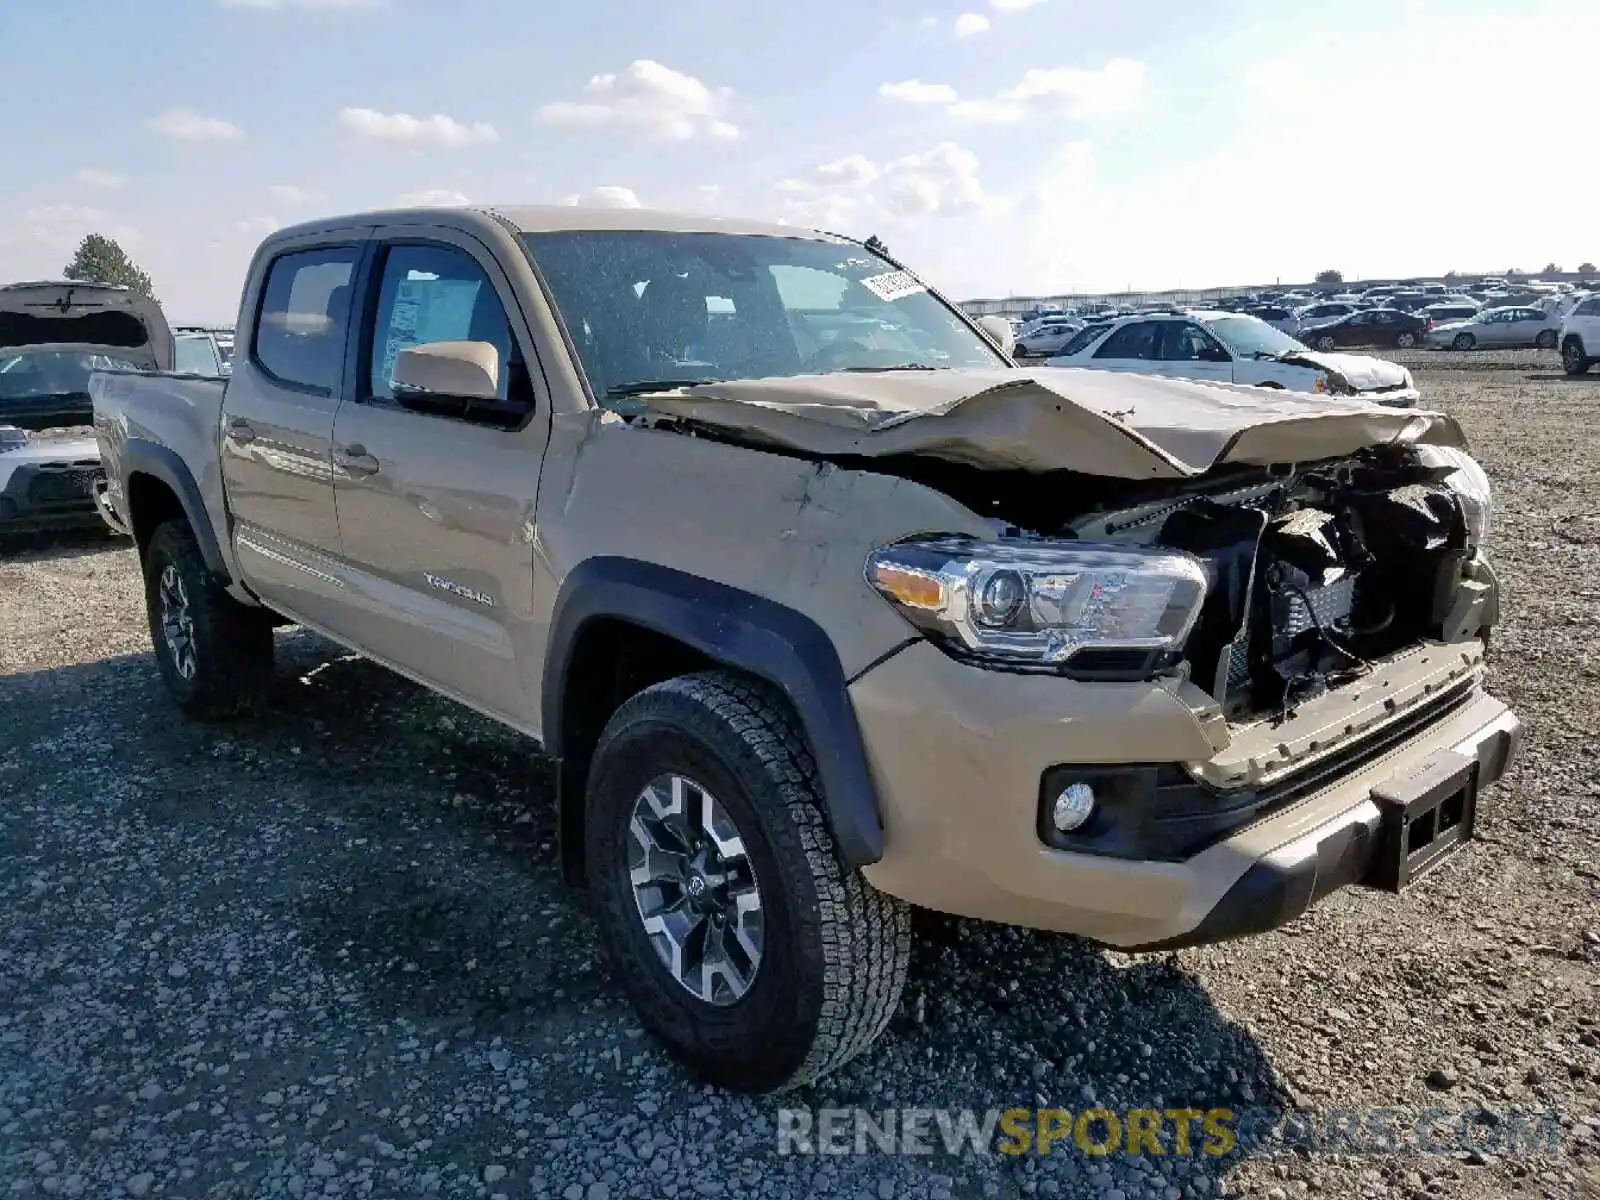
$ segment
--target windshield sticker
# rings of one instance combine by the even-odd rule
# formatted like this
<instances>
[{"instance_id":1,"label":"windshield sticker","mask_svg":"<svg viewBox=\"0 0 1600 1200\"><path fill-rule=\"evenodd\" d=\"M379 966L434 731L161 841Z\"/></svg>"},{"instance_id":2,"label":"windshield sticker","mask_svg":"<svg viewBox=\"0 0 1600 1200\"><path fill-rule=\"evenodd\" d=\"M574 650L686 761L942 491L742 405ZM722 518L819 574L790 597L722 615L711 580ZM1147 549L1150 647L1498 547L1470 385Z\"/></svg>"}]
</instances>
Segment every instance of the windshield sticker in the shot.
<instances>
[{"instance_id":1,"label":"windshield sticker","mask_svg":"<svg viewBox=\"0 0 1600 1200\"><path fill-rule=\"evenodd\" d=\"M860 283L880 299L890 302L915 294L926 291L926 287L909 272L903 270L890 272L862 279Z\"/></svg>"}]
</instances>

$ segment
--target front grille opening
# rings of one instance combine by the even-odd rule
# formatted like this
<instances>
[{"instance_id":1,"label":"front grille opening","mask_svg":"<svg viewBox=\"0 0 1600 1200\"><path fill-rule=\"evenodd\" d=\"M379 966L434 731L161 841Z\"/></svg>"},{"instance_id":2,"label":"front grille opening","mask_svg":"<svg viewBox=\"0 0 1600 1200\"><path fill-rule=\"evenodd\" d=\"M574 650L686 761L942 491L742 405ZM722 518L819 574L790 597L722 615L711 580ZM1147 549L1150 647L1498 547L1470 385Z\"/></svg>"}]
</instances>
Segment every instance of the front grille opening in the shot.
<instances>
[{"instance_id":1,"label":"front grille opening","mask_svg":"<svg viewBox=\"0 0 1600 1200\"><path fill-rule=\"evenodd\" d=\"M1407 830L1407 853L1414 853L1428 845L1435 839L1437 832L1436 818L1439 810L1433 809L1420 816L1410 824Z\"/></svg>"},{"instance_id":2,"label":"front grille opening","mask_svg":"<svg viewBox=\"0 0 1600 1200\"><path fill-rule=\"evenodd\" d=\"M1437 811L1439 815L1438 832L1441 834L1462 824L1465 814L1466 792L1461 790L1443 802Z\"/></svg>"}]
</instances>

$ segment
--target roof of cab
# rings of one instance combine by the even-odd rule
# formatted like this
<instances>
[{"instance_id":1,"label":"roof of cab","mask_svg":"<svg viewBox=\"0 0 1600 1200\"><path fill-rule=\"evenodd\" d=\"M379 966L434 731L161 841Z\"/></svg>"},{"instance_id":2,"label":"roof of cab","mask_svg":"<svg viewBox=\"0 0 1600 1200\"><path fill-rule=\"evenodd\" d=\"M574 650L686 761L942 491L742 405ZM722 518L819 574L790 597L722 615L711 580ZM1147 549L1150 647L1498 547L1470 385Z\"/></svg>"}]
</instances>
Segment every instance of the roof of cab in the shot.
<instances>
[{"instance_id":1,"label":"roof of cab","mask_svg":"<svg viewBox=\"0 0 1600 1200\"><path fill-rule=\"evenodd\" d=\"M376 224L431 224L468 229L486 222L503 222L524 233L578 231L630 231L697 232L768 236L846 242L844 238L803 227L719 216L630 208L602 208L568 205L469 205L382 210L323 218L279 230L268 238L270 242L298 236Z\"/></svg>"}]
</instances>

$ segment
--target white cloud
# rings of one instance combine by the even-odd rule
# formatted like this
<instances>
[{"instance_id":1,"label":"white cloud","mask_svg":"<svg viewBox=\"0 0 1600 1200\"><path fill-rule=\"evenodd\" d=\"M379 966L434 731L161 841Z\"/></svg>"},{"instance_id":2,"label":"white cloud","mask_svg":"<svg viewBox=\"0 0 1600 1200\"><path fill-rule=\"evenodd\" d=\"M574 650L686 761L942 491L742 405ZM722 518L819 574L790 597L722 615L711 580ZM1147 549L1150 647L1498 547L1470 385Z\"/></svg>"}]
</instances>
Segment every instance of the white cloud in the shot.
<instances>
[{"instance_id":1,"label":"white cloud","mask_svg":"<svg viewBox=\"0 0 1600 1200\"><path fill-rule=\"evenodd\" d=\"M965 38L985 32L990 29L990 21L988 17L978 13L969 12L959 15L954 24L954 32L957 37Z\"/></svg>"},{"instance_id":2,"label":"white cloud","mask_svg":"<svg viewBox=\"0 0 1600 1200\"><path fill-rule=\"evenodd\" d=\"M899 216L937 215L942 216L1000 215L1008 209L1006 201L987 192L980 181L976 154L948 140L926 152L905 156L889 163L884 170L885 205L892 214Z\"/></svg>"},{"instance_id":3,"label":"white cloud","mask_svg":"<svg viewBox=\"0 0 1600 1200\"><path fill-rule=\"evenodd\" d=\"M640 199L632 189L626 187L611 185L601 185L582 193L571 194L563 199L562 203L571 206L577 206L624 209L636 209L642 207Z\"/></svg>"},{"instance_id":4,"label":"white cloud","mask_svg":"<svg viewBox=\"0 0 1600 1200\"><path fill-rule=\"evenodd\" d=\"M320 202L324 197L322 193L291 184L277 184L268 189L273 198L283 204L298 205Z\"/></svg>"},{"instance_id":5,"label":"white cloud","mask_svg":"<svg viewBox=\"0 0 1600 1200\"><path fill-rule=\"evenodd\" d=\"M911 103L954 103L959 99L955 89L949 85L938 83L925 83L916 78L902 82L881 84L877 92L881 97Z\"/></svg>"},{"instance_id":6,"label":"white cloud","mask_svg":"<svg viewBox=\"0 0 1600 1200\"><path fill-rule=\"evenodd\" d=\"M738 127L725 118L732 92L726 88L713 90L698 79L650 60L635 60L624 72L594 75L583 90L582 100L547 103L538 112L539 119L550 124L578 126L614 126L628 128L658 140L683 141L702 136L717 140L735 140L739 135Z\"/></svg>"},{"instance_id":7,"label":"white cloud","mask_svg":"<svg viewBox=\"0 0 1600 1200\"><path fill-rule=\"evenodd\" d=\"M820 181L830 184L867 184L877 179L882 174L881 170L874 162L859 154L855 154L815 167L815 175Z\"/></svg>"},{"instance_id":8,"label":"white cloud","mask_svg":"<svg viewBox=\"0 0 1600 1200\"><path fill-rule=\"evenodd\" d=\"M234 140L244 137L244 131L238 126L223 119L204 116L188 108L172 108L163 112L149 122L150 127L157 132L176 140L196 142Z\"/></svg>"},{"instance_id":9,"label":"white cloud","mask_svg":"<svg viewBox=\"0 0 1600 1200\"><path fill-rule=\"evenodd\" d=\"M406 113L385 113L368 108L346 107L338 113L339 124L352 135L363 138L445 148L456 148L498 141L499 135L494 126L486 122L464 123L444 114L416 117Z\"/></svg>"},{"instance_id":10,"label":"white cloud","mask_svg":"<svg viewBox=\"0 0 1600 1200\"><path fill-rule=\"evenodd\" d=\"M995 99L964 100L950 105L947 111L958 119L980 122L1003 123L1021 121L1027 114L1026 106L1013 101Z\"/></svg>"},{"instance_id":11,"label":"white cloud","mask_svg":"<svg viewBox=\"0 0 1600 1200\"><path fill-rule=\"evenodd\" d=\"M394 202L397 207L457 207L472 203L468 197L460 191L449 189L426 189L400 195Z\"/></svg>"},{"instance_id":12,"label":"white cloud","mask_svg":"<svg viewBox=\"0 0 1600 1200\"><path fill-rule=\"evenodd\" d=\"M957 119L986 123L1016 123L1035 111L1057 114L1080 120L1111 116L1133 109L1142 99L1147 74L1143 62L1117 57L1098 70L1074 68L1029 69L1017 84L993 98L961 100L948 105L948 113Z\"/></svg>"},{"instance_id":13,"label":"white cloud","mask_svg":"<svg viewBox=\"0 0 1600 1200\"><path fill-rule=\"evenodd\" d=\"M33 206L10 219L0 220L0 243L8 246L7 261L11 278L58 278L65 260L62 256L71 253L87 233L98 232L116 241L126 249L134 248L140 241L139 232L103 211L89 206L62 203Z\"/></svg>"},{"instance_id":14,"label":"white cloud","mask_svg":"<svg viewBox=\"0 0 1600 1200\"><path fill-rule=\"evenodd\" d=\"M280 228L279 222L273 216L258 216L237 221L234 226L235 230L239 233L260 237L264 237Z\"/></svg>"},{"instance_id":15,"label":"white cloud","mask_svg":"<svg viewBox=\"0 0 1600 1200\"><path fill-rule=\"evenodd\" d=\"M1038 107L1061 108L1069 117L1080 118L1110 115L1126 111L1137 105L1144 89L1146 70L1142 62L1125 58L1114 58L1098 71L1075 68L1033 69L1027 71L1017 85L1000 94L1002 99Z\"/></svg>"},{"instance_id":16,"label":"white cloud","mask_svg":"<svg viewBox=\"0 0 1600 1200\"><path fill-rule=\"evenodd\" d=\"M990 0L991 7L1002 12L1016 12L1025 10L1043 2L1043 0Z\"/></svg>"},{"instance_id":17,"label":"white cloud","mask_svg":"<svg viewBox=\"0 0 1600 1200\"><path fill-rule=\"evenodd\" d=\"M86 186L102 190L120 190L126 185L126 179L121 175L94 168L82 168L76 172L75 179Z\"/></svg>"}]
</instances>

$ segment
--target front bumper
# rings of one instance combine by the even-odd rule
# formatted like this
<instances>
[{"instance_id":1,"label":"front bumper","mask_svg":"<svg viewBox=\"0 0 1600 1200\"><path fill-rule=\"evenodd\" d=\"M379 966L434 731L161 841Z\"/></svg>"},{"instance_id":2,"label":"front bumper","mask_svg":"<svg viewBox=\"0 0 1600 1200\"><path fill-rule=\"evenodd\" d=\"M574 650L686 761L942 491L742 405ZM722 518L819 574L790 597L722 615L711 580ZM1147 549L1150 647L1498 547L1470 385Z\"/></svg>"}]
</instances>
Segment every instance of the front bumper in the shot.
<instances>
[{"instance_id":1,"label":"front bumper","mask_svg":"<svg viewBox=\"0 0 1600 1200\"><path fill-rule=\"evenodd\" d=\"M931 644L916 643L858 679L849 690L868 751L885 824L885 856L862 871L878 889L924 907L975 918L1070 933L1126 949L1168 948L1250 934L1282 925L1335 887L1369 881L1384 864L1384 796L1405 795L1411 779L1444 766L1473 762L1473 795L1502 777L1521 743L1521 724L1505 705L1480 690L1481 647L1474 643L1425 647L1382 664L1362 683L1328 693L1280 724L1231 729L1207 697L1186 682L1082 683L1056 677L987 671L955 662ZM1046 845L1039 826L1042 779L1063 764L1120 766L1182 762L1198 781L1221 790L1276 787L1318 773L1314 787L1282 789L1283 798L1179 861L1068 851ZM1398 739L1373 745L1395 721L1438 710ZM1457 698L1448 708L1431 710L1445 695Z\"/></svg>"},{"instance_id":2,"label":"front bumper","mask_svg":"<svg viewBox=\"0 0 1600 1200\"><path fill-rule=\"evenodd\" d=\"M104 479L104 470L98 463L46 461L15 464L4 488L0 490L0 534L97 527L103 523L94 491Z\"/></svg>"}]
</instances>

